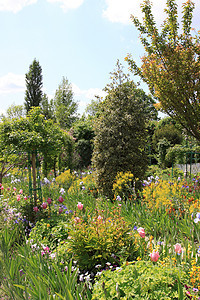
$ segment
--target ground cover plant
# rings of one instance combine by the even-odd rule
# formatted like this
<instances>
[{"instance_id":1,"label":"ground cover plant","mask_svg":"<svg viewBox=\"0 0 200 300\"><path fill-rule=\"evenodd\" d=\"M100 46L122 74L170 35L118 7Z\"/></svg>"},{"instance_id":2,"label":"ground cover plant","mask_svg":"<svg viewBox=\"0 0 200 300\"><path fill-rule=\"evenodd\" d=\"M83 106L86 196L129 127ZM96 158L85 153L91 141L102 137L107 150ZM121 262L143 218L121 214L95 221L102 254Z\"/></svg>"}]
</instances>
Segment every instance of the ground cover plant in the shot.
<instances>
[{"instance_id":1,"label":"ground cover plant","mask_svg":"<svg viewBox=\"0 0 200 300\"><path fill-rule=\"evenodd\" d=\"M29 211L31 200L28 195L28 183L24 175L20 178L20 172L14 175L10 174L1 186L1 218L0 225L1 241L0 245L1 253L1 281L2 295L6 295L10 299L133 299L199 299L200 293L200 180L198 176L188 180L179 177L172 178L170 173L162 179L155 175L147 178L143 183L143 189L138 196L131 184L127 186L124 182L130 183L132 178L131 173L117 175L113 188L115 192L119 191L121 195L114 195L114 199L107 199L98 192L95 186L95 171L89 170L83 172L64 172L59 179L54 180L52 173L47 178L43 178L43 199ZM34 217L29 220L30 212Z\"/></svg>"}]
</instances>

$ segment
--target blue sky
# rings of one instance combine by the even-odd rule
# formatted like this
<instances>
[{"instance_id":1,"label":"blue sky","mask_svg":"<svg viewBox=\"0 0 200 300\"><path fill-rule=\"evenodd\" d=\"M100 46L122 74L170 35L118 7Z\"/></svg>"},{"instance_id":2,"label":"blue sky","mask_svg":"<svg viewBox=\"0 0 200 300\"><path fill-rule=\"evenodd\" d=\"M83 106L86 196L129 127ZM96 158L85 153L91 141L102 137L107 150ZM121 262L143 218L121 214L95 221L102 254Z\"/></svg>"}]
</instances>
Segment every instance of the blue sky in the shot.
<instances>
[{"instance_id":1,"label":"blue sky","mask_svg":"<svg viewBox=\"0 0 200 300\"><path fill-rule=\"evenodd\" d=\"M0 113L5 111L11 104L20 105L24 103L25 81L25 74L29 71L29 66L36 57L42 67L43 81L43 90L50 98L54 97L55 91L62 80L63 75L71 83L74 94L74 98L79 104L79 113L83 112L87 104L93 99L95 94L103 95L102 89L109 83L110 72L114 70L117 59L127 68L124 58L130 52L134 59L139 63L144 52L138 38L138 33L129 19L131 13L141 18L140 4L143 0L0 0L0 19L1 37L0 58L1 62L0 75ZM166 1L160 0L153 0L153 11L158 25L164 17L163 9ZM193 25L198 31L200 26L200 0L195 0L196 6L194 13L194 20ZM177 0L179 7L183 1Z\"/></svg>"}]
</instances>

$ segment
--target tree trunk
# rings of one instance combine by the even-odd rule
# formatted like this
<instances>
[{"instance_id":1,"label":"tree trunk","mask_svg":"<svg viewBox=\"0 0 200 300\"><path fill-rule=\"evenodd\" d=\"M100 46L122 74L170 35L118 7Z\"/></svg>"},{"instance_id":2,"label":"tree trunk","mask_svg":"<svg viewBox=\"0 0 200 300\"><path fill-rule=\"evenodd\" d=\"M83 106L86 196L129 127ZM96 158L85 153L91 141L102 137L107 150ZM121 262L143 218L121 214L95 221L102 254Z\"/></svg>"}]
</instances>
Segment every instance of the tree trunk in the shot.
<instances>
[{"instance_id":1,"label":"tree trunk","mask_svg":"<svg viewBox=\"0 0 200 300\"><path fill-rule=\"evenodd\" d=\"M35 152L32 152L32 168L33 184L33 189L34 201L34 205L37 206L37 194L36 190L37 186L36 181L36 156Z\"/></svg>"}]
</instances>

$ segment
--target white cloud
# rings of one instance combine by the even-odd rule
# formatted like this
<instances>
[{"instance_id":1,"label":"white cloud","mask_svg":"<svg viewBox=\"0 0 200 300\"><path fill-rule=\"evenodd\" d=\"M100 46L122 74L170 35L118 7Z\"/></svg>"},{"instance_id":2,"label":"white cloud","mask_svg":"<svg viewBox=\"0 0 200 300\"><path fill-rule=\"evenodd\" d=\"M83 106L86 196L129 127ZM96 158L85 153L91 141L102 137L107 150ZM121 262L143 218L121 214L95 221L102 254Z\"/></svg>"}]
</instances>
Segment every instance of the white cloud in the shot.
<instances>
[{"instance_id":1,"label":"white cloud","mask_svg":"<svg viewBox=\"0 0 200 300\"><path fill-rule=\"evenodd\" d=\"M91 101L93 98L94 100L95 95L102 96L103 98L106 94L102 89L96 88L92 88L85 90L81 90L76 84L72 83L72 89L74 93L75 96L78 97L84 96L86 98Z\"/></svg>"},{"instance_id":2,"label":"white cloud","mask_svg":"<svg viewBox=\"0 0 200 300\"><path fill-rule=\"evenodd\" d=\"M9 73L5 75L0 77L0 94L10 93L14 93L23 92L25 91L25 77L24 75L20 75L11 73Z\"/></svg>"},{"instance_id":3,"label":"white cloud","mask_svg":"<svg viewBox=\"0 0 200 300\"><path fill-rule=\"evenodd\" d=\"M105 97L106 93L102 89L96 88L92 88L85 90L81 90L76 84L72 83L72 92L73 90L75 100L78 101L79 111L81 113L83 113L86 107L90 102L91 104L91 100L95 100L95 96Z\"/></svg>"},{"instance_id":4,"label":"white cloud","mask_svg":"<svg viewBox=\"0 0 200 300\"><path fill-rule=\"evenodd\" d=\"M24 7L32 4L37 2L37 0L0 0L0 11L10 11L14 13L16 13L23 9Z\"/></svg>"},{"instance_id":5,"label":"white cloud","mask_svg":"<svg viewBox=\"0 0 200 300\"><path fill-rule=\"evenodd\" d=\"M64 12L66 12L71 9L75 9L82 5L82 2L83 4L84 0L47 0L47 2L54 3L58 2L59 4L60 2L61 8L62 8Z\"/></svg>"},{"instance_id":6,"label":"white cloud","mask_svg":"<svg viewBox=\"0 0 200 300\"><path fill-rule=\"evenodd\" d=\"M103 12L103 16L112 22L117 22L125 24L131 24L130 15L132 14L142 20L143 14L142 14L140 5L143 3L143 0L105 0L107 7ZM152 11L156 21L159 23L162 23L166 16L164 12L164 8L166 8L166 0L151 0L152 5ZM194 0L195 4L194 16L199 13L200 5L200 1L198 0ZM177 3L180 10L181 10L182 3L187 1L180 0L177 0Z\"/></svg>"}]
</instances>

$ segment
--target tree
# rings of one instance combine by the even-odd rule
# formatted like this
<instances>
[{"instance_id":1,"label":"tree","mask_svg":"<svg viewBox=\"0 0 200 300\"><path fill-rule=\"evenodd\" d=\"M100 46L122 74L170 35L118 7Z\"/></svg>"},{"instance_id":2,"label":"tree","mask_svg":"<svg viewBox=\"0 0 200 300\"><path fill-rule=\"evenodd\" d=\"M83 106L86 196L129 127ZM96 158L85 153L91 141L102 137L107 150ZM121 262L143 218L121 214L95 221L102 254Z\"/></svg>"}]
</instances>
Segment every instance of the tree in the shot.
<instances>
[{"instance_id":1,"label":"tree","mask_svg":"<svg viewBox=\"0 0 200 300\"><path fill-rule=\"evenodd\" d=\"M44 93L41 101L40 106L42 110L42 113L45 117L45 119L50 119L55 120L54 109L53 100L48 101L48 96Z\"/></svg>"},{"instance_id":2,"label":"tree","mask_svg":"<svg viewBox=\"0 0 200 300\"><path fill-rule=\"evenodd\" d=\"M98 188L107 196L113 198L112 189L114 181L118 172L122 172L131 171L135 178L142 179L147 166L147 158L145 153L146 131L146 125L147 115L143 113L143 105L140 100L141 91L136 86L132 80L131 82L123 72L121 65L117 63L117 71L111 74L113 79L111 84L106 86L105 90L108 94L102 104L100 116L95 120L95 129L94 148L92 160L96 169L96 175Z\"/></svg>"},{"instance_id":3,"label":"tree","mask_svg":"<svg viewBox=\"0 0 200 300\"><path fill-rule=\"evenodd\" d=\"M25 115L25 113L23 105L16 105L12 104L7 110L6 113L6 117L10 119L18 118L26 116Z\"/></svg>"},{"instance_id":4,"label":"tree","mask_svg":"<svg viewBox=\"0 0 200 300\"><path fill-rule=\"evenodd\" d=\"M6 144L3 137L4 127L4 122L1 122L0 125L0 182L2 185L2 180L14 167L24 165L27 157L22 153L20 153L16 147L14 145L10 144ZM1 191L0 189L0 193L1 195Z\"/></svg>"},{"instance_id":5,"label":"tree","mask_svg":"<svg viewBox=\"0 0 200 300\"><path fill-rule=\"evenodd\" d=\"M26 117L18 119L11 120L6 120L3 124L3 142L7 145L12 145L18 148L18 150L30 152L32 157L32 169L33 187L35 203L36 204L37 197L36 190L36 150L46 155L50 155L54 157L60 153L62 149L66 135L71 139L67 133L60 129L60 127L51 120L45 120L45 116L41 114L41 107L35 107L29 111L29 113Z\"/></svg>"},{"instance_id":6,"label":"tree","mask_svg":"<svg viewBox=\"0 0 200 300\"><path fill-rule=\"evenodd\" d=\"M26 88L25 95L25 107L27 114L31 108L31 107L35 106L39 106L42 100L43 95L42 90L43 83L42 80L42 69L39 63L35 58L33 62L29 67L29 71L25 75Z\"/></svg>"},{"instance_id":7,"label":"tree","mask_svg":"<svg viewBox=\"0 0 200 300\"><path fill-rule=\"evenodd\" d=\"M135 75L139 75L148 86L152 95L156 97L160 102L160 106L163 112L174 118L193 136L200 140L200 82L199 78L200 72L200 43L199 34L192 33L191 22L192 24L192 15L195 4L191 1L186 1L183 5L181 25L182 23L182 31L180 34L178 19L176 0L167 0L166 4L167 8L165 10L167 17L162 26L160 32L156 26L154 18L152 14L150 0L144 0L142 7L142 11L144 14L144 21L140 22L137 17L131 16L133 22L140 33L141 41L145 50L145 55L141 58L142 63L140 68L135 62L129 54L126 59Z\"/></svg>"},{"instance_id":8,"label":"tree","mask_svg":"<svg viewBox=\"0 0 200 300\"><path fill-rule=\"evenodd\" d=\"M82 118L75 123L70 131L74 132L73 133L73 137L75 138L75 150L78 155L79 158L76 164L76 167L80 169L84 167L87 167L91 165L91 161L93 150L93 145L94 131L92 122L90 118L85 118L83 115Z\"/></svg>"},{"instance_id":9,"label":"tree","mask_svg":"<svg viewBox=\"0 0 200 300\"><path fill-rule=\"evenodd\" d=\"M77 113L78 105L73 99L73 95L72 88L68 80L69 79L67 79L63 77L62 81L57 90L56 91L54 99L55 113L57 123L59 124L62 129L70 129L70 128L77 118Z\"/></svg>"}]
</instances>

